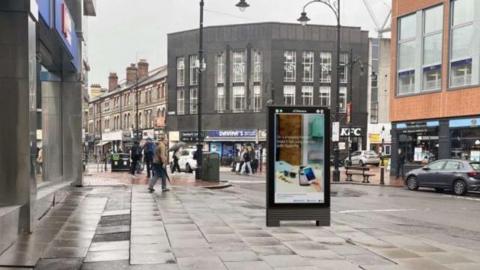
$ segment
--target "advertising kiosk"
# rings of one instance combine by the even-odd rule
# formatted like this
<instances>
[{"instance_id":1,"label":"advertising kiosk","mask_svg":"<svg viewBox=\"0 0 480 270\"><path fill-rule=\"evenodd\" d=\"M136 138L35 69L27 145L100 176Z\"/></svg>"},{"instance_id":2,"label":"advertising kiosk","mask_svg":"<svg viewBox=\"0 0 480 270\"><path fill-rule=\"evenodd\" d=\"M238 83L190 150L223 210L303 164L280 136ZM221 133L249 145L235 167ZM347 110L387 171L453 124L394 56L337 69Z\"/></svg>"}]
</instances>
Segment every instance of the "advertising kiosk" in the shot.
<instances>
[{"instance_id":1,"label":"advertising kiosk","mask_svg":"<svg viewBox=\"0 0 480 270\"><path fill-rule=\"evenodd\" d=\"M292 107L270 106L268 110L268 159L267 182L267 226L279 226L281 220L314 220L318 226L330 226L330 166L329 162L330 154L330 112L328 108L312 107Z\"/></svg>"}]
</instances>

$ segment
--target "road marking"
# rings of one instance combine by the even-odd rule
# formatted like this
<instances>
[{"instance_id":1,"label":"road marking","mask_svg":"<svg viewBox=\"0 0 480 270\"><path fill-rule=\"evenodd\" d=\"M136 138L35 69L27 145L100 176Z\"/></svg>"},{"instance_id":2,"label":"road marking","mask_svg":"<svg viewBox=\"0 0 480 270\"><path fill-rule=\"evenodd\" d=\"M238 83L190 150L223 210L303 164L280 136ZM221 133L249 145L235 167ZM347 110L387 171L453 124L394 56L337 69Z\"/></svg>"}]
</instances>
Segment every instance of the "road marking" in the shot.
<instances>
[{"instance_id":1,"label":"road marking","mask_svg":"<svg viewBox=\"0 0 480 270\"><path fill-rule=\"evenodd\" d=\"M360 213L379 212L400 212L413 211L417 211L417 209L372 209L370 210L348 210L338 211L337 213L341 214Z\"/></svg>"},{"instance_id":2,"label":"road marking","mask_svg":"<svg viewBox=\"0 0 480 270\"><path fill-rule=\"evenodd\" d=\"M451 195L443 195L443 197L458 199L465 200L476 201L480 201L480 198L466 197L457 196Z\"/></svg>"}]
</instances>

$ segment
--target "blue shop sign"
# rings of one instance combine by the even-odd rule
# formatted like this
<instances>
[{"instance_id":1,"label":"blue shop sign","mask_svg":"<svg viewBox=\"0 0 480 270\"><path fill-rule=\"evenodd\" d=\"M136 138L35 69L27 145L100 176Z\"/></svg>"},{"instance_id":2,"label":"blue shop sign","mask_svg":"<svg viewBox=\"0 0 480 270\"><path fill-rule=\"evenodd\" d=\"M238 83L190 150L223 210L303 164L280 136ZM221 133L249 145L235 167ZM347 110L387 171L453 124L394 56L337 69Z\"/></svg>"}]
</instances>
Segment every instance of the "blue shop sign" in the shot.
<instances>
[{"instance_id":1,"label":"blue shop sign","mask_svg":"<svg viewBox=\"0 0 480 270\"><path fill-rule=\"evenodd\" d=\"M467 127L479 127L480 125L480 118L468 118L464 119L458 119L450 120L449 122L449 126L450 128Z\"/></svg>"},{"instance_id":2,"label":"blue shop sign","mask_svg":"<svg viewBox=\"0 0 480 270\"><path fill-rule=\"evenodd\" d=\"M215 130L213 131L208 131L208 135L209 137L220 138L239 138L237 137L244 138L255 138L257 134L257 130Z\"/></svg>"},{"instance_id":3,"label":"blue shop sign","mask_svg":"<svg viewBox=\"0 0 480 270\"><path fill-rule=\"evenodd\" d=\"M80 70L80 60L78 44L78 37L75 30L75 26L71 15L67 5L64 0L55 0L55 28L63 42L72 59L71 62L76 69L76 70Z\"/></svg>"},{"instance_id":4,"label":"blue shop sign","mask_svg":"<svg viewBox=\"0 0 480 270\"><path fill-rule=\"evenodd\" d=\"M401 123L397 123L396 126L397 129L401 129L418 128L431 128L438 127L439 125L439 121L428 121L424 122L415 122Z\"/></svg>"},{"instance_id":5,"label":"blue shop sign","mask_svg":"<svg viewBox=\"0 0 480 270\"><path fill-rule=\"evenodd\" d=\"M40 18L45 22L47 26L51 28L52 26L52 0L37 0L38 7L39 11Z\"/></svg>"}]
</instances>

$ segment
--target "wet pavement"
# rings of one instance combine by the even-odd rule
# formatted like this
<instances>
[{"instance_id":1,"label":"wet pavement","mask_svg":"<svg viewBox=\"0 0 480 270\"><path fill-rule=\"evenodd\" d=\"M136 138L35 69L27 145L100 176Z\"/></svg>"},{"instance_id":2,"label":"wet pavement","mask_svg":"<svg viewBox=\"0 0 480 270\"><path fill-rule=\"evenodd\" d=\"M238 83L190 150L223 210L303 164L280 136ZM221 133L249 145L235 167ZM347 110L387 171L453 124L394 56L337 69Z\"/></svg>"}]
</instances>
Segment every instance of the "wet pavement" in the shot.
<instances>
[{"instance_id":1,"label":"wet pavement","mask_svg":"<svg viewBox=\"0 0 480 270\"><path fill-rule=\"evenodd\" d=\"M219 190L213 190L192 186L176 186L170 192L149 194L144 185L129 185L123 184L111 186L93 186L81 188L70 188L68 197L52 209L39 223L37 231L33 235L23 237L0 256L0 270L18 267L54 270L59 269L90 270L113 269L224 269L234 270L241 269L335 269L394 270L417 269L448 269L455 270L480 269L480 250L478 246L467 247L422 235L399 231L396 226L388 227L384 221L389 216L381 216L376 224L366 224L372 212L362 212L360 207L372 209L372 205L378 202L378 197L365 201L350 212L344 208L343 200L362 200L372 195L371 186L350 187L342 186L334 191L333 225L326 228L315 227L313 222L284 222L281 227L265 228L265 206L250 198L256 195L236 187ZM389 192L389 199L405 196L399 188L399 192ZM431 200L432 194L416 193Z\"/></svg>"}]
</instances>

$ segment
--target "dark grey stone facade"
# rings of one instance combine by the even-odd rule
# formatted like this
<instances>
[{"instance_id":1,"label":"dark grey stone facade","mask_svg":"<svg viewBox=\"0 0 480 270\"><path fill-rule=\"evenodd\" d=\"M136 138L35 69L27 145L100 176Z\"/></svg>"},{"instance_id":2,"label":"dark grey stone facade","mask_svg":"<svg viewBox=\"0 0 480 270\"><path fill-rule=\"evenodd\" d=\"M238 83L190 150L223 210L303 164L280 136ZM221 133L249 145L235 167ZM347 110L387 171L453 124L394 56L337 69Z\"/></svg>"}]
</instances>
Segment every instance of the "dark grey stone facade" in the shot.
<instances>
[{"instance_id":1,"label":"dark grey stone facade","mask_svg":"<svg viewBox=\"0 0 480 270\"><path fill-rule=\"evenodd\" d=\"M298 24L274 23L257 23L249 24L205 27L204 32L204 44L206 64L206 69L203 73L202 110L203 120L203 130L232 130L249 129L266 130L266 105L268 100L273 99L276 105L284 104L283 88L284 84L284 50L296 50L296 79L294 83L287 84L296 86L296 105L302 105L301 91L302 85L309 85L314 87L314 105L319 105L319 86L331 86L331 104L337 104L335 69L336 26L328 26L312 25L304 27ZM168 110L167 125L169 131L193 131L197 129L197 115L189 115L189 79L189 55L198 55L198 29L168 34ZM231 109L232 80L231 75L231 52L239 49L247 51L246 70L246 95L247 111L240 113L234 113ZM367 74L360 75L360 65L355 65L353 71L353 119L352 126L362 128L363 136L363 148L365 150L367 122ZM349 53L352 49L354 58L360 58L363 63L368 63L368 32L364 31L357 27L343 27L341 36L342 44L342 53ZM226 78L225 82L226 110L222 113L217 113L215 109L216 89L216 56L223 52L226 56ZM262 57L262 80L261 84L262 108L261 112L253 112L251 96L253 92L252 73L253 50L261 51ZM177 115L177 93L176 62L178 57L185 57L185 115ZM306 51L314 51L314 83L302 83L303 69L302 53ZM320 52L330 52L332 56L332 74L331 83L320 83ZM341 85L348 87L348 82ZM342 122L346 120L343 113Z\"/></svg>"}]
</instances>

